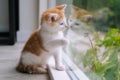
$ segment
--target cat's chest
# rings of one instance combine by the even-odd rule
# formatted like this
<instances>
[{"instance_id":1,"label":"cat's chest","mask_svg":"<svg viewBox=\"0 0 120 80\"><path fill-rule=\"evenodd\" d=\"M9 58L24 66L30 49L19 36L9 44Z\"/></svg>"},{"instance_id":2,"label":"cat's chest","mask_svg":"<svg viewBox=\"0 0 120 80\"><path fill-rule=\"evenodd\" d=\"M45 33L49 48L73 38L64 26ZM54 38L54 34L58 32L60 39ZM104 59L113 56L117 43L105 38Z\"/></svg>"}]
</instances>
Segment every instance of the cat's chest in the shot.
<instances>
[{"instance_id":1,"label":"cat's chest","mask_svg":"<svg viewBox=\"0 0 120 80\"><path fill-rule=\"evenodd\" d=\"M63 32L59 32L59 33L54 34L42 33L41 35L44 42L51 41L52 40L59 39L63 38Z\"/></svg>"}]
</instances>

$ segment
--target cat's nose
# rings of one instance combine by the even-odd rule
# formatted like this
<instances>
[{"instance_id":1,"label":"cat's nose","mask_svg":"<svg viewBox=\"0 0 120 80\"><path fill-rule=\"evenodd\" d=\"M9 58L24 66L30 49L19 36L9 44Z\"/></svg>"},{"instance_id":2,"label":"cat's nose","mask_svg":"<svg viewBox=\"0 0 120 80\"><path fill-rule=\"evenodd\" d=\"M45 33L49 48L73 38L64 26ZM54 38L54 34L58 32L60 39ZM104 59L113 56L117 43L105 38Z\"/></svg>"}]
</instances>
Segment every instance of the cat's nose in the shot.
<instances>
[{"instance_id":1,"label":"cat's nose","mask_svg":"<svg viewBox=\"0 0 120 80\"><path fill-rule=\"evenodd\" d=\"M67 24L63 25L66 26L64 27L68 29L69 27Z\"/></svg>"}]
</instances>

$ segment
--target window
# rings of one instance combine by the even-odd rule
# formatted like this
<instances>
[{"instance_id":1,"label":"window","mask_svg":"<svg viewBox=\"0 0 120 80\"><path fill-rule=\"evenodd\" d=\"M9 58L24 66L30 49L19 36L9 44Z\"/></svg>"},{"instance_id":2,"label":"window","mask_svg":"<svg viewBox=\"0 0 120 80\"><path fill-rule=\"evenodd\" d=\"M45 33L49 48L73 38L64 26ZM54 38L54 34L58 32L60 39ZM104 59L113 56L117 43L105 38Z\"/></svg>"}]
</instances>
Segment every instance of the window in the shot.
<instances>
[{"instance_id":1,"label":"window","mask_svg":"<svg viewBox=\"0 0 120 80\"><path fill-rule=\"evenodd\" d=\"M73 62L75 62L79 68L81 70L88 76L90 80L120 80L120 36L120 32L119 30L120 26L119 21L120 23L120 0L58 0L56 1L57 5L64 4L68 4L68 6L66 10L66 15L68 19L67 20L70 28L67 32L66 37L70 40L70 44L64 49L65 53L67 53Z\"/></svg>"},{"instance_id":2,"label":"window","mask_svg":"<svg viewBox=\"0 0 120 80\"><path fill-rule=\"evenodd\" d=\"M3 0L1 1L0 2L0 44L3 44L1 45L6 44L13 45L16 41L16 33L19 29L19 18L18 20L19 16L18 17L19 13L19 9L18 11L19 4L18 6L19 3L19 0Z\"/></svg>"}]
</instances>

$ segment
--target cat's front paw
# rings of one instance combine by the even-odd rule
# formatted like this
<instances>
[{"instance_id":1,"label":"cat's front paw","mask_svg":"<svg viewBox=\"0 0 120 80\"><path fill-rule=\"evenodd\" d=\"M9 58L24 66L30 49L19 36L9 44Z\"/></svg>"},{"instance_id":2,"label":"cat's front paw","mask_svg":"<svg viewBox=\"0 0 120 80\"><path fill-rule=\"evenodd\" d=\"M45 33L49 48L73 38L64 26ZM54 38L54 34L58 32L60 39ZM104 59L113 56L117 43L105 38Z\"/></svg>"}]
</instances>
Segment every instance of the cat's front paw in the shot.
<instances>
[{"instance_id":1,"label":"cat's front paw","mask_svg":"<svg viewBox=\"0 0 120 80\"><path fill-rule=\"evenodd\" d=\"M61 42L62 45L66 45L69 44L69 40L65 38L66 39L62 39Z\"/></svg>"},{"instance_id":2,"label":"cat's front paw","mask_svg":"<svg viewBox=\"0 0 120 80\"><path fill-rule=\"evenodd\" d=\"M65 70L65 66L63 65L59 66L56 66L56 69L60 71L64 71Z\"/></svg>"}]
</instances>

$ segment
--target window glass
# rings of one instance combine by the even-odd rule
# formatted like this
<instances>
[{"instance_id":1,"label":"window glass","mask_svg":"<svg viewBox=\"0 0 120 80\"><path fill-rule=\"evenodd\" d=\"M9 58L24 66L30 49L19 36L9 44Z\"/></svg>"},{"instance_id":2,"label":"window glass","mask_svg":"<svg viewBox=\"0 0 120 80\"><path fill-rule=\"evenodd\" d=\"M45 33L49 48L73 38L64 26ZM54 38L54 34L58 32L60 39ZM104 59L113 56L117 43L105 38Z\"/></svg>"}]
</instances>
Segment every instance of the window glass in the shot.
<instances>
[{"instance_id":1,"label":"window glass","mask_svg":"<svg viewBox=\"0 0 120 80\"><path fill-rule=\"evenodd\" d=\"M8 0L0 0L0 32L8 32L9 30L9 18L8 5Z\"/></svg>"},{"instance_id":2,"label":"window glass","mask_svg":"<svg viewBox=\"0 0 120 80\"><path fill-rule=\"evenodd\" d=\"M77 65L90 79L91 80L120 80L120 29L119 31L120 25L120 0L57 0L57 5L64 4L68 4L66 11L67 20L69 27L69 29L65 31L65 36L70 40L70 44L64 48L65 53L69 55L69 56Z\"/></svg>"}]
</instances>

